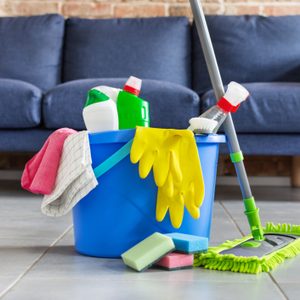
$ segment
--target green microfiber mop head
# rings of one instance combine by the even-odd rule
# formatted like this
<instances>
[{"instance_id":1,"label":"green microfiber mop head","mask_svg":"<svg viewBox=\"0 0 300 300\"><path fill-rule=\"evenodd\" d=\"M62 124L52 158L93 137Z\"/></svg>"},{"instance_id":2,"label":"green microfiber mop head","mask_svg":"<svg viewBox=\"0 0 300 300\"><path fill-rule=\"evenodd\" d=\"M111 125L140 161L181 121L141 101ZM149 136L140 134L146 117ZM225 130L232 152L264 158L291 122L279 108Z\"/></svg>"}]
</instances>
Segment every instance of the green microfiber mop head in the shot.
<instances>
[{"instance_id":1,"label":"green microfiber mop head","mask_svg":"<svg viewBox=\"0 0 300 300\"><path fill-rule=\"evenodd\" d=\"M281 248L274 248L275 251L268 253L265 255L260 257L255 255L255 251L260 248L255 246L249 251L253 252L253 256L239 256L232 254L226 254L227 250L234 248L252 239L252 235L249 235L243 238L232 241L227 241L221 245L216 247L212 247L208 249L208 252L196 254L194 260L194 266L200 266L212 270L229 271L256 274L263 272L268 272L272 270L280 264L287 258L291 258L300 253L300 225L282 224L275 225L272 223L267 223L263 234L272 236L274 234L294 236L294 240ZM225 251L225 254L220 253Z\"/></svg>"}]
</instances>

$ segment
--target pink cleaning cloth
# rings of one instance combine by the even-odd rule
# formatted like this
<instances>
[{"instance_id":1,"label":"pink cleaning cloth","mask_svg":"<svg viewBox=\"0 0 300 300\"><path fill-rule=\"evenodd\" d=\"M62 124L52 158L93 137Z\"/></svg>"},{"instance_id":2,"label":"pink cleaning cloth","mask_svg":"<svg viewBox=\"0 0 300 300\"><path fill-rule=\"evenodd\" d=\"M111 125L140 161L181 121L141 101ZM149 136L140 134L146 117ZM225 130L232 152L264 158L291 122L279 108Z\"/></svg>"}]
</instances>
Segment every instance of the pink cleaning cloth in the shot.
<instances>
[{"instance_id":1,"label":"pink cleaning cloth","mask_svg":"<svg viewBox=\"0 0 300 300\"><path fill-rule=\"evenodd\" d=\"M55 184L58 169L65 139L70 135L76 133L77 131L67 128L61 128L52 133L48 138L39 152L32 157L26 164L23 172L21 180L21 184L22 188L36 194L41 194L45 195L49 194L53 191Z\"/></svg>"},{"instance_id":2,"label":"pink cleaning cloth","mask_svg":"<svg viewBox=\"0 0 300 300\"><path fill-rule=\"evenodd\" d=\"M158 261L155 265L158 266L162 267L168 270L173 270L185 268L193 266L194 256L193 254L185 254L173 252L168 254Z\"/></svg>"}]
</instances>

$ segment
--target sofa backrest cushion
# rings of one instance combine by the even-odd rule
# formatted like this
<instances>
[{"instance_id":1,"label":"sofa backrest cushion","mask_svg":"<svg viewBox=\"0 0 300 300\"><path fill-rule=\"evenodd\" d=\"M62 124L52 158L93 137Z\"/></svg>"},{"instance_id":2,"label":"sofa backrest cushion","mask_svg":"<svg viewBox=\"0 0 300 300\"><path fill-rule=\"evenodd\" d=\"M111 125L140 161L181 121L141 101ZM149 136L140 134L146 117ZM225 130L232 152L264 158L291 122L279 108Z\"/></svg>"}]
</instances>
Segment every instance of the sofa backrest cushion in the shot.
<instances>
[{"instance_id":1,"label":"sofa backrest cushion","mask_svg":"<svg viewBox=\"0 0 300 300\"><path fill-rule=\"evenodd\" d=\"M64 30L64 20L62 16L58 15L41 15L43 16L21 17L8 17L0 18L0 78L18 79L35 85L43 90L46 90L53 87L60 82L61 76L61 63L62 49Z\"/></svg>"},{"instance_id":2,"label":"sofa backrest cushion","mask_svg":"<svg viewBox=\"0 0 300 300\"><path fill-rule=\"evenodd\" d=\"M200 101L198 95L190 89L174 83L154 80L144 80L142 86L140 97L148 101L150 108L150 122L152 127L171 128L176 128L181 129L188 127L188 120L193 117L198 116L200 112ZM47 129L55 129L63 127L68 127L81 130L85 128L82 112L88 91L93 87L101 85L105 85L120 88L125 84L127 78L110 79L87 79L70 81L59 85L47 92L43 100L43 118L44 124Z\"/></svg>"},{"instance_id":3,"label":"sofa backrest cushion","mask_svg":"<svg viewBox=\"0 0 300 300\"><path fill-rule=\"evenodd\" d=\"M183 17L176 17L174 18L155 18L133 19L114 19L96 20L73 18L68 19L66 23L66 34L64 56L64 71L63 81L69 81L77 79L94 78L120 78L132 75L146 79L152 79L168 81L190 87L191 85L191 28L187 18Z\"/></svg>"},{"instance_id":4,"label":"sofa backrest cushion","mask_svg":"<svg viewBox=\"0 0 300 300\"><path fill-rule=\"evenodd\" d=\"M252 16L207 16L207 21L224 85L233 80L243 83L252 82L300 82L300 16L286 16L274 17ZM200 94L209 89L211 86L195 26L193 24L193 88Z\"/></svg>"}]
</instances>

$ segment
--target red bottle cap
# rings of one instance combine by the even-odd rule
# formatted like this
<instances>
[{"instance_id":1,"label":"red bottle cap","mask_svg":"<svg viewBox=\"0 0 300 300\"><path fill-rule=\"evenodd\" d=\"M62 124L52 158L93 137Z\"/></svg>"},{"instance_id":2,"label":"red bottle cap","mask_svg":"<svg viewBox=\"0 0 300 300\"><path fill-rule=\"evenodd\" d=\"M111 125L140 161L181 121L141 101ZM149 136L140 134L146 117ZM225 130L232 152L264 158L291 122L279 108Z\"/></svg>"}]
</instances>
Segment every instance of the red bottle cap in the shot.
<instances>
[{"instance_id":1,"label":"red bottle cap","mask_svg":"<svg viewBox=\"0 0 300 300\"><path fill-rule=\"evenodd\" d=\"M217 106L218 106L224 111L228 113L233 113L237 111L240 105L240 104L236 106L234 106L227 100L223 97L218 101Z\"/></svg>"},{"instance_id":2,"label":"red bottle cap","mask_svg":"<svg viewBox=\"0 0 300 300\"><path fill-rule=\"evenodd\" d=\"M129 93L134 94L134 95L139 96L141 88L142 80L136 77L132 76L130 76L125 85L123 89L125 91Z\"/></svg>"}]
</instances>

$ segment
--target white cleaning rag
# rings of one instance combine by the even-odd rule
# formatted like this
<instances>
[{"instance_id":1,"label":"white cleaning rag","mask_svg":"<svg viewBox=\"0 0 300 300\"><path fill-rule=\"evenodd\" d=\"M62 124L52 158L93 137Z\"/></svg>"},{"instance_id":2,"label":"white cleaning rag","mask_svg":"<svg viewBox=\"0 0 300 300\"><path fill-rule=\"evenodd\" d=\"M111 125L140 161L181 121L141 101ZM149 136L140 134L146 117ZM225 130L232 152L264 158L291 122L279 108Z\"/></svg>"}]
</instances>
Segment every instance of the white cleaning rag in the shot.
<instances>
[{"instance_id":1,"label":"white cleaning rag","mask_svg":"<svg viewBox=\"0 0 300 300\"><path fill-rule=\"evenodd\" d=\"M48 216L61 216L66 214L86 195L97 186L98 182L95 176L91 165L92 163L88 135L87 131L83 131L70 135L65 141L56 180L55 187L52 193L44 196L41 207L43 213Z\"/></svg>"}]
</instances>

